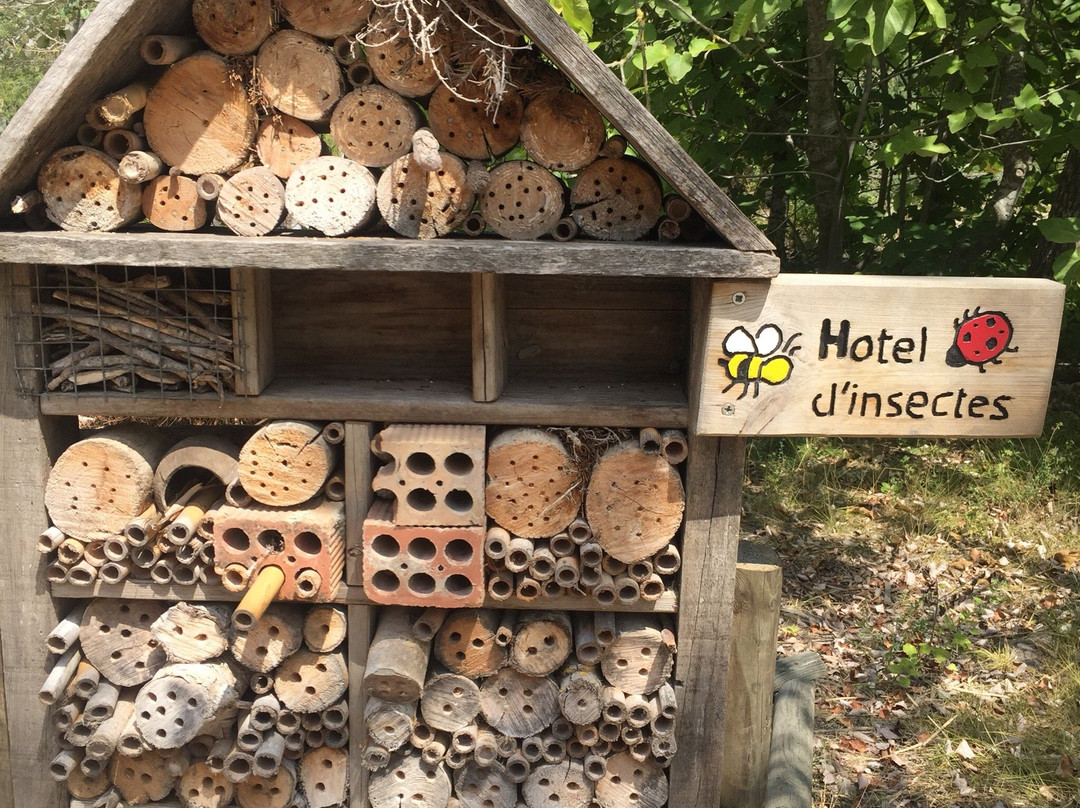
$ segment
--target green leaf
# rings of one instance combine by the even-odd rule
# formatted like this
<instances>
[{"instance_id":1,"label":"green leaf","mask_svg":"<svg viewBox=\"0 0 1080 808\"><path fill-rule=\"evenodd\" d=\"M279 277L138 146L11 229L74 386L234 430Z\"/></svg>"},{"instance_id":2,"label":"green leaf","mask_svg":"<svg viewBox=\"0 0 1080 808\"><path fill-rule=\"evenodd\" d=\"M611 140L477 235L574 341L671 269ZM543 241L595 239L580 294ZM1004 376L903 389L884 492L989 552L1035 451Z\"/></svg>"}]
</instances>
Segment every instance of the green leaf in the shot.
<instances>
[{"instance_id":1,"label":"green leaf","mask_svg":"<svg viewBox=\"0 0 1080 808\"><path fill-rule=\"evenodd\" d=\"M1015 96L1014 101L1014 105L1019 109L1028 109L1037 107L1042 105L1042 101L1037 91L1029 83L1024 86L1019 95Z\"/></svg>"},{"instance_id":2,"label":"green leaf","mask_svg":"<svg viewBox=\"0 0 1080 808\"><path fill-rule=\"evenodd\" d=\"M918 655L918 650L915 645L909 643L905 643L902 647L903 653L910 657Z\"/></svg>"},{"instance_id":3,"label":"green leaf","mask_svg":"<svg viewBox=\"0 0 1080 808\"><path fill-rule=\"evenodd\" d=\"M1038 227L1043 236L1049 241L1057 243L1075 243L1080 241L1080 218L1072 217L1056 217L1043 219L1038 222Z\"/></svg>"},{"instance_id":4,"label":"green leaf","mask_svg":"<svg viewBox=\"0 0 1080 808\"><path fill-rule=\"evenodd\" d=\"M733 18L729 35L732 42L738 41L748 32L755 19L761 10L762 0L746 0L736 11Z\"/></svg>"},{"instance_id":5,"label":"green leaf","mask_svg":"<svg viewBox=\"0 0 1080 808\"><path fill-rule=\"evenodd\" d=\"M871 33L871 46L875 55L882 53L889 47L898 34L909 34L913 29L915 21L915 12L913 0L885 0L886 8L875 8L876 16Z\"/></svg>"},{"instance_id":6,"label":"green leaf","mask_svg":"<svg viewBox=\"0 0 1080 808\"><path fill-rule=\"evenodd\" d=\"M923 0L924 3L936 27L940 29L945 29L947 25L945 10L937 0Z\"/></svg>"},{"instance_id":7,"label":"green leaf","mask_svg":"<svg viewBox=\"0 0 1080 808\"><path fill-rule=\"evenodd\" d=\"M964 57L965 63L972 67L981 68L995 67L998 63L998 59L993 47L989 44L985 42L980 42L968 50Z\"/></svg>"},{"instance_id":8,"label":"green leaf","mask_svg":"<svg viewBox=\"0 0 1080 808\"><path fill-rule=\"evenodd\" d=\"M979 117L986 120L990 120L994 118L997 113L993 105L988 102L981 102L973 107L974 113Z\"/></svg>"},{"instance_id":9,"label":"green leaf","mask_svg":"<svg viewBox=\"0 0 1080 808\"><path fill-rule=\"evenodd\" d=\"M1074 249L1073 251L1062 253L1055 261L1053 265L1054 276L1057 281L1064 282L1070 282L1080 280L1080 251Z\"/></svg>"},{"instance_id":10,"label":"green leaf","mask_svg":"<svg viewBox=\"0 0 1080 808\"><path fill-rule=\"evenodd\" d=\"M947 116L948 125L950 133L955 133L962 130L974 120L976 116L973 110L961 110L953 113Z\"/></svg>"},{"instance_id":11,"label":"green leaf","mask_svg":"<svg viewBox=\"0 0 1080 808\"><path fill-rule=\"evenodd\" d=\"M680 83L685 76L689 73L693 66L693 57L688 53L676 53L664 60L664 66L667 74L670 81L676 84Z\"/></svg>"},{"instance_id":12,"label":"green leaf","mask_svg":"<svg viewBox=\"0 0 1080 808\"><path fill-rule=\"evenodd\" d=\"M702 38L693 38L688 47L688 52L692 57L696 57L703 53L708 51L717 50L721 48L720 44L711 40Z\"/></svg>"},{"instance_id":13,"label":"green leaf","mask_svg":"<svg viewBox=\"0 0 1080 808\"><path fill-rule=\"evenodd\" d=\"M570 27L586 41L592 37L594 21L587 0L549 0L550 4L555 11L560 14Z\"/></svg>"}]
</instances>

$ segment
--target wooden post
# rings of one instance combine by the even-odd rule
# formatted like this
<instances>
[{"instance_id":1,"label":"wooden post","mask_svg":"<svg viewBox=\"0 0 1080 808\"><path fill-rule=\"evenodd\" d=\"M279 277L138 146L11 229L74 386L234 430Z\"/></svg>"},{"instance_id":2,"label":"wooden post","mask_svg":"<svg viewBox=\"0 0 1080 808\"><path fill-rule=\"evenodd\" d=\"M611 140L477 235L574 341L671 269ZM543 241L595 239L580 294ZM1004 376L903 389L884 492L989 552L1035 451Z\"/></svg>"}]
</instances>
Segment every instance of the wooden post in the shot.
<instances>
[{"instance_id":1,"label":"wooden post","mask_svg":"<svg viewBox=\"0 0 1080 808\"><path fill-rule=\"evenodd\" d=\"M739 542L731 632L732 640L727 697L728 710L725 721L721 808L759 808L764 804L773 711L773 686L782 580L782 572L777 554L767 545Z\"/></svg>"},{"instance_id":2,"label":"wooden post","mask_svg":"<svg viewBox=\"0 0 1080 808\"><path fill-rule=\"evenodd\" d=\"M231 282L234 323L234 361L240 368L236 377L236 395L258 395L270 384L274 374L274 347L271 314L270 272L266 269L238 267L231 270Z\"/></svg>"},{"instance_id":3,"label":"wooden post","mask_svg":"<svg viewBox=\"0 0 1080 808\"><path fill-rule=\"evenodd\" d=\"M776 681L782 682L775 696L772 730L764 804L765 808L809 808L812 804L812 773L814 710L814 681L825 673L824 663L816 653L808 652L779 660L776 664Z\"/></svg>"},{"instance_id":4,"label":"wooden post","mask_svg":"<svg viewBox=\"0 0 1080 808\"><path fill-rule=\"evenodd\" d=\"M473 361L473 401L488 402L498 400L509 381L508 350L506 327L505 285L504 276L490 273L477 273L472 276L472 339Z\"/></svg>"}]
</instances>

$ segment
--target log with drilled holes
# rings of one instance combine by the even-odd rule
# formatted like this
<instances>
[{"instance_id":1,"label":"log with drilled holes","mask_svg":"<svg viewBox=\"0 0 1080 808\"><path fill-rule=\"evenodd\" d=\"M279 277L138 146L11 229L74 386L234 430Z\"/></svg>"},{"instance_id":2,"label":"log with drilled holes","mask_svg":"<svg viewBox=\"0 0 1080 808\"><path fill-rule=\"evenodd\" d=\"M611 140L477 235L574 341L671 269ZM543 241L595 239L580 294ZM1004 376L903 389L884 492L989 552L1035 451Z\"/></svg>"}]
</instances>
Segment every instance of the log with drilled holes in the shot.
<instances>
[{"instance_id":1,"label":"log with drilled holes","mask_svg":"<svg viewBox=\"0 0 1080 808\"><path fill-rule=\"evenodd\" d=\"M303 615L297 607L280 604L274 604L262 615L248 631L234 632L230 650L235 659L247 668L258 673L267 673L277 668L286 659L295 653L301 646L303 634Z\"/></svg>"},{"instance_id":2,"label":"log with drilled holes","mask_svg":"<svg viewBox=\"0 0 1080 808\"><path fill-rule=\"evenodd\" d=\"M570 204L573 208L572 218L586 235L601 240L626 241L638 239L647 233L659 218L662 199L661 187L651 171L638 161L625 158L601 158L591 163L580 172L570 192Z\"/></svg>"},{"instance_id":3,"label":"log with drilled holes","mask_svg":"<svg viewBox=\"0 0 1080 808\"><path fill-rule=\"evenodd\" d=\"M295 29L320 38L329 40L353 34L360 30L367 21L373 8L372 3L367 0L324 0L318 3L312 3L308 0L279 0L278 7L285 20Z\"/></svg>"},{"instance_id":4,"label":"log with drilled holes","mask_svg":"<svg viewBox=\"0 0 1080 808\"><path fill-rule=\"evenodd\" d=\"M259 166L242 170L231 177L220 190L217 207L218 216L225 225L237 235L246 236L261 236L270 233L280 223L285 211L285 188L272 171L264 166Z\"/></svg>"},{"instance_id":5,"label":"log with drilled holes","mask_svg":"<svg viewBox=\"0 0 1080 808\"><path fill-rule=\"evenodd\" d=\"M559 171L578 171L595 160L606 137L604 122L597 110L585 97L566 88L541 93L526 105L521 123L521 141L531 158L544 167Z\"/></svg>"},{"instance_id":6,"label":"log with drilled holes","mask_svg":"<svg viewBox=\"0 0 1080 808\"><path fill-rule=\"evenodd\" d=\"M508 658L507 649L496 642L495 638L500 622L498 611L479 609L452 610L435 637L434 652L436 659L452 672L472 678L490 676L505 664Z\"/></svg>"},{"instance_id":7,"label":"log with drilled holes","mask_svg":"<svg viewBox=\"0 0 1080 808\"><path fill-rule=\"evenodd\" d=\"M286 208L297 224L332 237L355 233L369 223L376 208L376 182L370 171L365 167L345 157L315 157L296 167L287 181L285 201Z\"/></svg>"},{"instance_id":8,"label":"log with drilled holes","mask_svg":"<svg viewBox=\"0 0 1080 808\"><path fill-rule=\"evenodd\" d=\"M499 164L490 171L489 187L479 196L479 210L489 228L505 238L520 240L535 239L550 232L563 216L566 202L566 190L561 181L547 169L536 163L524 160L516 160Z\"/></svg>"},{"instance_id":9,"label":"log with drilled holes","mask_svg":"<svg viewBox=\"0 0 1080 808\"><path fill-rule=\"evenodd\" d=\"M45 203L48 218L64 230L89 232L94 231L112 231L137 220L142 213L140 185L122 180L119 174L119 165L116 160L103 152L80 146L59 149L42 166L38 174L37 185Z\"/></svg>"},{"instance_id":10,"label":"log with drilled holes","mask_svg":"<svg viewBox=\"0 0 1080 808\"><path fill-rule=\"evenodd\" d=\"M203 662L219 655L228 649L229 611L225 606L213 604L190 604L182 602L171 607L151 625L151 633L171 662L194 663Z\"/></svg>"},{"instance_id":11,"label":"log with drilled holes","mask_svg":"<svg viewBox=\"0 0 1080 808\"><path fill-rule=\"evenodd\" d=\"M173 232L181 232L197 230L205 224L207 219L207 203L199 196L196 180L180 175L166 175L153 178L142 191L142 211L151 224L162 230Z\"/></svg>"},{"instance_id":12,"label":"log with drilled holes","mask_svg":"<svg viewBox=\"0 0 1080 808\"><path fill-rule=\"evenodd\" d=\"M135 701L136 726L148 744L158 749L175 749L184 745L199 735L204 725L217 715L231 707L240 696L243 686L237 677L236 672L229 664L220 661L197 664L179 663L163 667L140 691Z\"/></svg>"},{"instance_id":13,"label":"log with drilled holes","mask_svg":"<svg viewBox=\"0 0 1080 808\"><path fill-rule=\"evenodd\" d=\"M379 210L387 224L398 233L413 238L434 238L451 233L461 225L472 209L475 197L466 180L466 165L457 157L447 154L442 155L442 167L429 171L418 165L411 153L396 159L381 175L378 185L377 199Z\"/></svg>"},{"instance_id":14,"label":"log with drilled holes","mask_svg":"<svg viewBox=\"0 0 1080 808\"><path fill-rule=\"evenodd\" d=\"M410 152L412 135L420 125L421 115L415 103L380 85L371 85L358 88L344 96L335 108L330 123L331 135L344 156L368 167L384 167Z\"/></svg>"},{"instance_id":15,"label":"log with drilled holes","mask_svg":"<svg viewBox=\"0 0 1080 808\"><path fill-rule=\"evenodd\" d=\"M274 421L261 428L245 443L240 452L238 472L245 488L255 500L263 504L283 507L303 503L316 495L336 466L338 453L324 438L319 427L311 423L299 421Z\"/></svg>"},{"instance_id":16,"label":"log with drilled holes","mask_svg":"<svg viewBox=\"0 0 1080 808\"><path fill-rule=\"evenodd\" d=\"M554 536L566 528L578 514L584 493L581 483L581 473L561 442L549 433L538 429L512 429L497 435L488 448L486 503L487 514L499 525L515 536L527 538L541 538Z\"/></svg>"},{"instance_id":17,"label":"log with drilled holes","mask_svg":"<svg viewBox=\"0 0 1080 808\"><path fill-rule=\"evenodd\" d=\"M390 607L381 611L373 640L369 649L363 683L364 692L388 702L403 703L417 700L423 692L431 644L416 639L412 631L408 610L403 607Z\"/></svg>"},{"instance_id":18,"label":"log with drilled holes","mask_svg":"<svg viewBox=\"0 0 1080 808\"><path fill-rule=\"evenodd\" d=\"M209 47L221 54L235 56L254 53L262 43L274 30L275 17L272 0L193 0L192 11L196 31Z\"/></svg>"},{"instance_id":19,"label":"log with drilled holes","mask_svg":"<svg viewBox=\"0 0 1080 808\"><path fill-rule=\"evenodd\" d=\"M300 761L300 778L307 796L309 808L325 808L342 803L346 798L348 773L348 756L343 750L324 747L310 750Z\"/></svg>"},{"instance_id":20,"label":"log with drilled holes","mask_svg":"<svg viewBox=\"0 0 1080 808\"><path fill-rule=\"evenodd\" d=\"M294 30L285 29L274 34L263 43L258 52L256 73L258 88L266 102L281 112L304 121L325 121L344 92L344 80L340 68L331 48L313 36Z\"/></svg>"},{"instance_id":21,"label":"log with drilled holes","mask_svg":"<svg viewBox=\"0 0 1080 808\"><path fill-rule=\"evenodd\" d=\"M400 30L391 7L379 9L371 18L369 30L365 39L368 62L375 77L382 85L404 96L417 98L429 95L440 84L439 69L434 60L440 56L437 45L432 50L433 56L424 54L415 46L406 32Z\"/></svg>"},{"instance_id":22,"label":"log with drilled holes","mask_svg":"<svg viewBox=\"0 0 1080 808\"><path fill-rule=\"evenodd\" d=\"M519 619L514 633L509 659L510 666L521 672L533 676L547 676L562 666L573 649L572 628L568 616L561 612L524 612Z\"/></svg>"},{"instance_id":23,"label":"log with drilled holes","mask_svg":"<svg viewBox=\"0 0 1080 808\"><path fill-rule=\"evenodd\" d=\"M479 711L479 688L473 680L465 676L448 673L434 676L427 681L420 704L420 708L425 724L436 730L454 732L474 721Z\"/></svg>"},{"instance_id":24,"label":"log with drilled holes","mask_svg":"<svg viewBox=\"0 0 1080 808\"><path fill-rule=\"evenodd\" d=\"M520 94L511 88L503 96L495 109L489 109L483 85L464 81L453 90L443 85L436 88L428 104L428 115L432 131L444 149L464 159L486 160L506 154L518 143L523 107Z\"/></svg>"},{"instance_id":25,"label":"log with drilled holes","mask_svg":"<svg viewBox=\"0 0 1080 808\"><path fill-rule=\"evenodd\" d=\"M368 795L372 808L444 808L451 799L451 782L444 766L430 767L423 763L418 749L403 753L397 753L392 756L385 768L371 775L368 788Z\"/></svg>"},{"instance_id":26,"label":"log with drilled holes","mask_svg":"<svg viewBox=\"0 0 1080 808\"><path fill-rule=\"evenodd\" d=\"M260 125L256 137L256 153L261 163L269 168L277 177L287 180L299 165L321 155L323 144L321 138L309 125L297 118L281 113L274 113L265 118Z\"/></svg>"}]
</instances>

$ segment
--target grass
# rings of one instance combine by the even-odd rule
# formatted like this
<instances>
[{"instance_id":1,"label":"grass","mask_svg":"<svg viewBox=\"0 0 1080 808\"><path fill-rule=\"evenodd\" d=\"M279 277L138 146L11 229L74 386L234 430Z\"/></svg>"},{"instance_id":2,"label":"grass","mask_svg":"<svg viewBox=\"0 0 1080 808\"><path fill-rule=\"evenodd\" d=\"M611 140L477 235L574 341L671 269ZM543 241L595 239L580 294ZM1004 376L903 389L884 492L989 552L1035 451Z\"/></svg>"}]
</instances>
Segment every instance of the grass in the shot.
<instances>
[{"instance_id":1,"label":"grass","mask_svg":"<svg viewBox=\"0 0 1080 808\"><path fill-rule=\"evenodd\" d=\"M782 652L816 649L825 658L830 675L818 690L815 798L821 806L1035 806L1080 804L1080 725L1080 396L1080 383L1056 387L1041 439L994 441L757 440L751 445L744 528L775 547L784 561L785 598L779 642Z\"/></svg>"}]
</instances>

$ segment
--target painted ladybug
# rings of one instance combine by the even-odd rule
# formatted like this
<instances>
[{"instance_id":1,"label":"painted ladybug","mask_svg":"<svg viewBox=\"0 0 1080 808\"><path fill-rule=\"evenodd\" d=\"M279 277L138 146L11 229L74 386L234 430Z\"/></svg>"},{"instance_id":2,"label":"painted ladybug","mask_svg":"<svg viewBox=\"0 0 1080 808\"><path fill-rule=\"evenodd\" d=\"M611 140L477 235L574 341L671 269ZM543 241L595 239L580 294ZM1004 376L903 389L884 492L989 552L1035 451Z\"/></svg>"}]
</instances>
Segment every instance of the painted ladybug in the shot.
<instances>
[{"instance_id":1,"label":"painted ladybug","mask_svg":"<svg viewBox=\"0 0 1080 808\"><path fill-rule=\"evenodd\" d=\"M988 363L1000 364L999 356L1005 352L1017 352L1018 348L1008 348L1013 334L1013 327L1007 316L1001 311L981 312L977 306L972 314L965 310L963 318L953 321L956 332L954 341L946 355L946 365L958 368L967 365L977 365L980 372L985 372L984 365Z\"/></svg>"}]
</instances>

